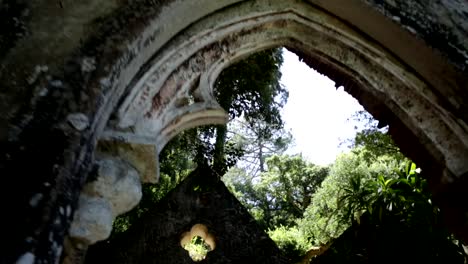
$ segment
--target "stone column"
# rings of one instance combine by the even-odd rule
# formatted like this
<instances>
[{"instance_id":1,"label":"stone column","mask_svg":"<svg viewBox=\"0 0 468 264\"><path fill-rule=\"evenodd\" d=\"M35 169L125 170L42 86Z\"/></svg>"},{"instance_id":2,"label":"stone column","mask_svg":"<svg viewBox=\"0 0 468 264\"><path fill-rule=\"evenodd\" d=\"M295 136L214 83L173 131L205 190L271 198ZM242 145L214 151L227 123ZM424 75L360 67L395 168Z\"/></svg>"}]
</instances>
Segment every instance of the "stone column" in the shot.
<instances>
[{"instance_id":1,"label":"stone column","mask_svg":"<svg viewBox=\"0 0 468 264\"><path fill-rule=\"evenodd\" d=\"M62 263L83 263L88 246L108 238L112 231L113 223L116 217L133 209L140 202L142 195L142 182L157 182L158 176L158 168L156 150L155 146L132 144L115 141L101 141L98 145L98 152L95 164L96 168L81 193L77 210L75 212L73 221L69 230L69 234L65 242L65 254Z\"/></svg>"}]
</instances>

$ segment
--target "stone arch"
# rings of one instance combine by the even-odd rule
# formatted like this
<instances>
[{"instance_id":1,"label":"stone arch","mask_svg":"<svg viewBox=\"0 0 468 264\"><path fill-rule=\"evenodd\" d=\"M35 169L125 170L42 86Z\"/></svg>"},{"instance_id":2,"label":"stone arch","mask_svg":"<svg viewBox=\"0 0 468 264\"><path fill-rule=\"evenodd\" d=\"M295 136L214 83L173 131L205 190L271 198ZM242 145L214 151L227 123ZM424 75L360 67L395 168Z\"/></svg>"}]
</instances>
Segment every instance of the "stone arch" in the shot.
<instances>
[{"instance_id":1,"label":"stone arch","mask_svg":"<svg viewBox=\"0 0 468 264\"><path fill-rule=\"evenodd\" d=\"M55 176L59 182L50 192L57 193L48 203L49 216L41 221L39 234L52 233L50 241L43 235L36 235L36 252L43 258L57 259L60 254L61 241L77 202L80 191L90 169L97 140L123 142L135 150L147 149L142 155L154 159L170 138L182 129L202 124L226 122L226 117L212 96L212 84L223 68L249 54L268 47L284 45L301 54L307 61L342 84L378 118L384 123L390 123L393 133L398 137L417 139L423 163L436 169L432 179L441 196L441 204L454 211L456 217L461 217L467 206L463 204L449 206L468 186L463 184L454 189L454 184L466 182L468 149L466 102L468 98L466 88L467 78L459 64L451 64L411 33L387 18L361 1L340 2L259 0L255 1L204 1L168 1L154 6L137 3L127 6L109 6L109 12L80 20L63 20L65 24L78 27L101 15L107 17L96 23L98 29L91 35L81 31L70 36L75 39L85 38L84 44L70 45L69 50L50 51L52 55L66 58L69 64L63 65L45 57L55 75L46 75L48 67L30 68L32 81L14 83L18 77L8 81L3 73L0 80L8 85L23 85L31 89L37 98L16 118L7 121L18 127L11 137L48 130L40 127L37 110L53 112L40 103L49 101L68 103L78 99L78 106L63 109L55 116L46 118L48 123L72 139L64 142L64 150L50 155L65 154L63 163ZM10 54L13 59L16 54L27 54L29 45L60 39L54 34L44 39L33 35L31 44L20 43ZM137 168L143 180L156 181L155 175L142 177L144 169L137 163L142 157L138 154L129 154L129 166ZM466 221L456 221L456 231L466 239ZM78 92L87 96L74 96L78 87L83 87ZM59 227L52 228L54 221L62 223ZM56 87L64 88L55 95ZM14 65L14 59L5 65ZM23 253L24 259L31 256Z\"/></svg>"},{"instance_id":2,"label":"stone arch","mask_svg":"<svg viewBox=\"0 0 468 264\"><path fill-rule=\"evenodd\" d=\"M118 116L113 127L108 127L103 137L147 144L155 144L160 150L174 133L181 129L208 122L223 122L223 116L220 109L212 95L212 87L217 76L228 64L256 51L273 46L286 46L315 58L317 62L330 66L326 69L333 68L352 84L386 107L418 137L426 141L425 147L432 152L432 156L445 160L447 167L452 175L460 175L468 171L468 167L463 161L467 155L466 148L468 142L464 137L464 130L457 120L441 107L433 88L425 78L421 78L416 70L408 67L402 58L394 56L378 43L369 40L338 20L307 4L299 2L279 3L272 1L259 1L255 4L245 3L217 13L198 22L169 44L169 50L162 50L142 76L138 78L118 110ZM177 105L178 98L193 96L196 101L190 105ZM223 22L213 26L214 21Z\"/></svg>"},{"instance_id":3,"label":"stone arch","mask_svg":"<svg viewBox=\"0 0 468 264\"><path fill-rule=\"evenodd\" d=\"M117 108L115 117L104 130L101 139L154 146L158 153L177 132L186 128L204 124L222 123L228 120L213 96L213 86L218 74L229 64L257 51L274 46L283 45L300 52L317 63L321 63L323 69L347 81L347 89L353 92L363 105L383 121L404 131L399 135L419 139L418 145L426 158L439 164L444 176L444 180L449 182L468 171L466 161L468 143L462 128L445 109L441 107L430 83L405 64L404 59L395 56L378 43L367 38L343 22L315 7L300 1L283 2L266 0L233 5L197 21L176 36L151 59L133 81Z\"/></svg>"}]
</instances>

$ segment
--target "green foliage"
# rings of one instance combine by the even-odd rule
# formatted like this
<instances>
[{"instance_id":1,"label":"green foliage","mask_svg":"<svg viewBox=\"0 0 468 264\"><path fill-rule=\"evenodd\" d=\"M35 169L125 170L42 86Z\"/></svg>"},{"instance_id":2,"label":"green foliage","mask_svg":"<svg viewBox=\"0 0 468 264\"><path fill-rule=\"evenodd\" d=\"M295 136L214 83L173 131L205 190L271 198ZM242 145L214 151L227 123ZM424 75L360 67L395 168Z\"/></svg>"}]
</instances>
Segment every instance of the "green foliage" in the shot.
<instances>
[{"instance_id":1,"label":"green foliage","mask_svg":"<svg viewBox=\"0 0 468 264\"><path fill-rule=\"evenodd\" d=\"M407 255L407 259L416 260L422 263L463 263L463 252L455 244L451 235L442 225L440 212L438 208L432 204L426 180L422 178L415 164L410 161L401 163L392 170L384 170L370 178L366 178L366 175L354 175L348 178L341 192L338 192L337 206L334 212L335 221L346 225L346 229L351 225L355 233L359 234L357 238L348 234L341 239L340 243L334 248L336 255L347 251L346 255L361 254L366 251L367 257L377 258L384 257L388 251L397 251L402 255ZM315 219L307 219L303 218L302 223L310 225ZM346 261L337 255L332 263ZM321 230L313 229L307 230L314 232L313 236L317 237ZM384 259L384 263L393 263L388 259ZM366 243L355 240L358 239L365 239ZM394 256L390 258L396 260L399 258ZM367 263L364 259L358 262ZM333 238L331 234L327 239Z\"/></svg>"},{"instance_id":2,"label":"green foliage","mask_svg":"<svg viewBox=\"0 0 468 264\"><path fill-rule=\"evenodd\" d=\"M386 174L393 169L395 162L387 157L381 157L375 162L371 164L367 163L364 153L357 151L340 155L331 167L329 175L323 182L313 197L311 204L306 210L304 214L304 218L298 221L301 230L307 234L315 245L326 244L329 240L337 237L347 229L351 224L352 217L356 214L361 214L366 208L366 195L372 192L371 187L373 179L380 174ZM360 197L361 193L365 197Z\"/></svg>"},{"instance_id":3,"label":"green foliage","mask_svg":"<svg viewBox=\"0 0 468 264\"><path fill-rule=\"evenodd\" d=\"M281 155L292 144L292 135L277 125L271 125L261 120L259 120L253 124L250 124L244 120L239 118L230 122L228 127L229 131L228 142L232 142L243 150L243 154L238 165L245 169L251 177L256 177L260 173L266 171L266 159L274 155Z\"/></svg>"},{"instance_id":4,"label":"green foliage","mask_svg":"<svg viewBox=\"0 0 468 264\"><path fill-rule=\"evenodd\" d=\"M282 126L281 116L279 111L286 101L288 96L287 90L283 87L279 81L281 77L280 69L283 62L282 53L281 49L277 48L256 53L232 65L221 73L215 84L215 95L221 106L229 112L231 120L243 116L249 124L253 124L258 120L262 120L267 123Z\"/></svg>"},{"instance_id":5,"label":"green foliage","mask_svg":"<svg viewBox=\"0 0 468 264\"><path fill-rule=\"evenodd\" d=\"M354 149L359 149L357 148L362 147L366 150L362 153L367 162L374 161L380 157L385 156L391 157L399 161L406 159L401 153L398 148L394 143L390 136L384 132L376 129L364 129L356 134L353 146Z\"/></svg>"},{"instance_id":6,"label":"green foliage","mask_svg":"<svg viewBox=\"0 0 468 264\"><path fill-rule=\"evenodd\" d=\"M401 161L405 159L404 155L400 151L398 147L394 143L391 137L387 133L389 128L385 127L380 128L378 123L367 111L358 111L350 118L363 124L363 128L359 131L358 131L353 139L342 143L344 144L348 144L352 150L359 149L359 150L367 162L371 162L383 156L391 157L397 161ZM363 147L365 151L362 150Z\"/></svg>"},{"instance_id":7,"label":"green foliage","mask_svg":"<svg viewBox=\"0 0 468 264\"><path fill-rule=\"evenodd\" d=\"M297 227L289 227L280 226L273 230L269 230L268 233L270 237L277 245L284 255L290 259L294 263L300 260L301 256L305 255L312 246L299 230Z\"/></svg>"},{"instance_id":8,"label":"green foliage","mask_svg":"<svg viewBox=\"0 0 468 264\"><path fill-rule=\"evenodd\" d=\"M268 139L272 137L273 133L283 127L283 122L280 114L280 110L287 100L288 94L285 88L281 85L280 81L281 75L280 68L283 62L281 49L272 49L259 52L250 56L243 60L232 65L221 73L215 84L214 93L221 107L228 111L231 120L242 117L245 121L248 127L255 129L258 134L258 138L264 139ZM209 158L211 164L214 170L223 175L236 162L238 157L244 152L232 147L237 145L231 145L231 149L226 148L229 144L227 138L227 130L226 126L218 126L213 130L205 131L205 137L212 138L216 134L216 140L213 153ZM227 150L234 150L240 155L235 158L229 158ZM257 129L258 123L262 123L261 129Z\"/></svg>"},{"instance_id":9,"label":"green foliage","mask_svg":"<svg viewBox=\"0 0 468 264\"><path fill-rule=\"evenodd\" d=\"M260 174L258 178L253 179L238 168L235 173L228 174L225 178L225 182L234 192L238 198L257 220L265 230L274 228L281 225L291 228L295 223L295 219L302 217L303 213L310 203L312 198L312 195L328 174L328 168L314 165L303 159L302 156L290 156L286 155L280 156L275 155L266 160L268 170Z\"/></svg>"},{"instance_id":10,"label":"green foliage","mask_svg":"<svg viewBox=\"0 0 468 264\"><path fill-rule=\"evenodd\" d=\"M212 250L208 244L206 244L204 240L199 236L194 236L191 241L191 242L184 245L184 249L188 251L190 257L196 262L201 261L206 258L207 253Z\"/></svg>"},{"instance_id":11,"label":"green foliage","mask_svg":"<svg viewBox=\"0 0 468 264\"><path fill-rule=\"evenodd\" d=\"M299 229L315 245L325 244L330 241L336 241L336 243L327 255L328 263L367 263L372 262L393 263L402 259L399 254L419 263L460 263L463 253L454 243L452 236L442 225L440 211L432 202L427 182L421 175L417 166L402 155L392 141L385 128L380 129L367 113L361 112L354 116L366 121L366 128L358 133L351 143L352 152L338 156L329 174L313 197L311 205L307 208L303 218L297 221ZM389 257L388 252L397 252Z\"/></svg>"}]
</instances>

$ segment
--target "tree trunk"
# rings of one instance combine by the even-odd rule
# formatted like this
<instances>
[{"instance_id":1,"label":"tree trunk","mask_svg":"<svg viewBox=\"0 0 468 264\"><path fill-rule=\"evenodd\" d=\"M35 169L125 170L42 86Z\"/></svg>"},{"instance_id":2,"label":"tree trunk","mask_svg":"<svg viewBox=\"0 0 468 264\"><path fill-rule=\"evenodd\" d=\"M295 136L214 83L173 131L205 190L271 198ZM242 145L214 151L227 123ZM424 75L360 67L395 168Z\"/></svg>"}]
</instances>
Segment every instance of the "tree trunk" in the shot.
<instances>
[{"instance_id":1,"label":"tree trunk","mask_svg":"<svg viewBox=\"0 0 468 264\"><path fill-rule=\"evenodd\" d=\"M259 143L259 169L261 173L265 172L264 163L265 162L264 159L263 150L263 146L260 140Z\"/></svg>"},{"instance_id":2,"label":"tree trunk","mask_svg":"<svg viewBox=\"0 0 468 264\"><path fill-rule=\"evenodd\" d=\"M214 149L213 160L213 167L214 171L220 175L224 175L227 169L226 165L225 156L225 143L227 131L227 126L225 125L219 125L216 129L216 140Z\"/></svg>"}]
</instances>

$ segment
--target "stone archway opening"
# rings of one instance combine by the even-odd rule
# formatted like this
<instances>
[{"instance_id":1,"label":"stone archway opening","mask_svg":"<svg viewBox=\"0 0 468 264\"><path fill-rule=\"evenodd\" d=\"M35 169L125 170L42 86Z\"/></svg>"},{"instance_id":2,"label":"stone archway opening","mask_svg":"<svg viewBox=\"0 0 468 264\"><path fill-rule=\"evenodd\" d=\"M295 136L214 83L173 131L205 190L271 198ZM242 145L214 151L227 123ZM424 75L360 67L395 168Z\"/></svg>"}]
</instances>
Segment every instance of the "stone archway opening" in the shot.
<instances>
[{"instance_id":1,"label":"stone archway opening","mask_svg":"<svg viewBox=\"0 0 468 264\"><path fill-rule=\"evenodd\" d=\"M262 9L266 3L254 5L241 5L234 10L252 9L246 17L237 17L237 13L225 11L200 22L199 27L204 28L204 22L210 25L210 21L222 19L227 22L210 31L202 33L199 38L207 43L197 42L196 38L180 45L176 52L153 59L152 67L145 72L141 78L135 79L132 90L127 94L117 111L117 118L110 122L102 137L104 139L115 139L158 146L158 152L178 131L201 124L226 122L225 115L214 100L211 89L214 81L221 70L231 63L259 50L280 45L285 45L305 59L306 63L335 80L338 85L345 84L346 89L355 97L378 119L382 119L382 123L399 122L426 143L434 141L436 133L448 133L443 124L456 125L454 121L435 110L431 114L431 103L437 103L436 95L430 92L430 85L415 72L410 71L402 61L374 43L360 39L359 35L351 28L332 17L306 4L299 4L294 8L289 4L268 7L268 12ZM441 146L437 147L426 144L432 156L441 162L447 151ZM464 155L463 149L458 155L453 154L453 172L457 174L465 170L461 162L455 165L455 161ZM199 29L194 26L186 30L189 34ZM313 16L318 14L317 21L305 19ZM178 43L183 40L175 38L174 43ZM459 144L444 142L455 147ZM435 118L420 118L428 115ZM446 136L447 141L454 137Z\"/></svg>"},{"instance_id":2,"label":"stone archway opening","mask_svg":"<svg viewBox=\"0 0 468 264\"><path fill-rule=\"evenodd\" d=\"M468 227L465 214L468 209L466 198L468 163L468 128L466 114L466 77L463 73L465 56L456 59L457 65L449 63L429 46L399 24L387 18L370 7L372 1L284 1L274 0L240 1L231 0L219 1L204 0L195 4L190 1L168 1L162 5L131 3L125 6L113 1L105 11L82 17L83 6L70 7L70 17L61 11L62 5L52 8L33 8L31 21L37 21L37 32L20 40L13 50L9 45L1 47L8 52L2 80L13 89L26 87L33 97L25 96L26 92L5 98L26 99L24 113L17 114L17 107L3 111L2 123L11 122L13 139L25 130L22 136L31 142L18 143L18 154L12 159L30 158L44 146L32 139L36 129L47 139L60 141L61 146L53 149L40 168L42 173L18 204L28 204L28 196L46 188L47 199L41 207L46 217L30 208L24 211L35 223L12 244L22 244L23 257L30 259L33 251L42 258L57 259L61 253L61 243L71 220L78 196L96 158L98 164L120 157L118 169L111 170L109 179L115 182L129 172L141 181L157 182L158 155L168 141L183 129L205 124L221 124L226 122L226 114L213 97L213 82L225 67L257 51L276 46L285 46L294 51L310 65L346 87L380 122L390 125L390 132L405 153L428 171L436 199L448 214L451 228L468 242ZM99 189L88 196L89 200L106 199L107 220L133 206L139 191L121 208L113 193L86 185L85 190ZM59 31L42 34L52 23L69 26L72 30L68 32ZM15 68L17 61L26 63L17 74L5 68ZM48 51L28 59L38 45ZM52 17L36 10L54 10ZM73 40L67 45L56 45L66 38ZM86 213L85 207L79 204L77 214ZM451 53L464 54L456 48L450 48ZM94 241L84 235L79 241ZM97 33L85 26L98 28ZM43 60L51 65L42 65ZM17 180L9 180L18 185Z\"/></svg>"},{"instance_id":3,"label":"stone archway opening","mask_svg":"<svg viewBox=\"0 0 468 264\"><path fill-rule=\"evenodd\" d=\"M132 166L138 168L143 181L157 181L157 156L170 139L184 129L205 124L221 124L227 121L226 113L221 109L213 96L213 85L217 77L225 67L257 51L278 46L284 46L298 54L309 66L330 77L358 100L380 123L390 125L390 132L403 152L420 164L424 171L434 172L434 179L451 182L455 176L464 174L468 169L465 159L468 153L467 144L460 121L456 119L440 106L440 100L433 87L438 81L424 78L420 69L412 69L404 60L344 22L314 6L300 1L287 3L266 0L252 3L240 3L212 14L198 21L173 38L166 46L150 59L129 85L130 89L120 97L112 119L108 121L100 138L102 143L107 141L130 146L126 153ZM142 166L138 155L147 149L144 155L155 170L148 175L146 165ZM117 150L113 154L123 155ZM410 141L411 145L404 143Z\"/></svg>"},{"instance_id":4,"label":"stone archway opening","mask_svg":"<svg viewBox=\"0 0 468 264\"><path fill-rule=\"evenodd\" d=\"M206 235L203 234L208 230L198 225L195 225L190 232L184 233L180 242L182 247L190 253L188 253L194 261L199 261L203 260L211 247L210 238L207 242L205 239ZM193 234L198 234L202 234L198 236ZM210 247L207 246L210 245Z\"/></svg>"}]
</instances>

